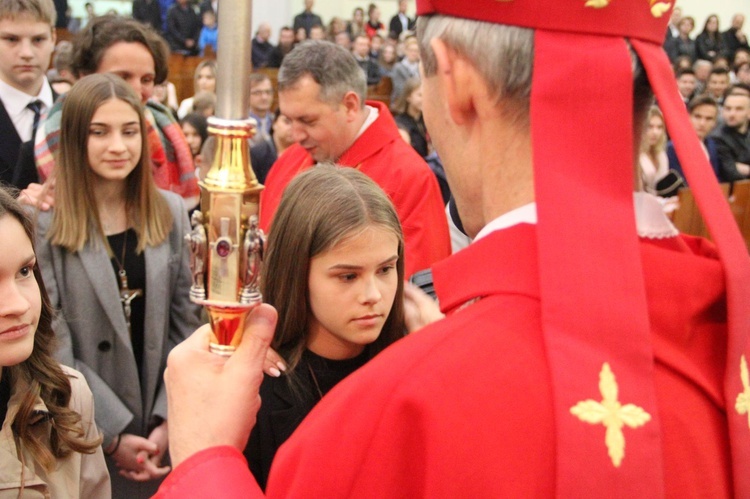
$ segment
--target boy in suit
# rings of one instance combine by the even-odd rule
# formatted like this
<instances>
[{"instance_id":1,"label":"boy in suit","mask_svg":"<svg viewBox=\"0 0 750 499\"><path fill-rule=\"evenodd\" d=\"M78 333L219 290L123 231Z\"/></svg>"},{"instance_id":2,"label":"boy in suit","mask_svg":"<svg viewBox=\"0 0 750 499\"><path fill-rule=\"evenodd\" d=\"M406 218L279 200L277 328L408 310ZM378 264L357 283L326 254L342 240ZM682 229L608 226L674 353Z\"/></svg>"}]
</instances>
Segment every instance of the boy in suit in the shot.
<instances>
[{"instance_id":1,"label":"boy in suit","mask_svg":"<svg viewBox=\"0 0 750 499\"><path fill-rule=\"evenodd\" d=\"M54 95L45 75L49 65L55 42L55 32L56 12L52 0L0 0L0 180L23 188L27 186L15 183L13 179L23 177L17 170L19 155L23 143L32 141L39 119L53 104Z\"/></svg>"}]
</instances>

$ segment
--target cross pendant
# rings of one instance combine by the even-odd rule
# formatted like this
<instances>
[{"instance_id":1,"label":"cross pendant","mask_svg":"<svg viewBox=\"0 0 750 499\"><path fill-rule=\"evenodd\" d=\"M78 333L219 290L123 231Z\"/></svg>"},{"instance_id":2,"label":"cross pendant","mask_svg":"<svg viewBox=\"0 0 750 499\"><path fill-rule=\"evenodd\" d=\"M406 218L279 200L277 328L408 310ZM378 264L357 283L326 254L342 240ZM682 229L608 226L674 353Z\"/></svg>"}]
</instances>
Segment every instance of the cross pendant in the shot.
<instances>
[{"instance_id":1,"label":"cross pendant","mask_svg":"<svg viewBox=\"0 0 750 499\"><path fill-rule=\"evenodd\" d=\"M120 283L120 300L122 305L129 336L131 333L131 316L132 310L131 303L133 299L142 295L142 289L129 289L126 271L123 269L118 272Z\"/></svg>"}]
</instances>

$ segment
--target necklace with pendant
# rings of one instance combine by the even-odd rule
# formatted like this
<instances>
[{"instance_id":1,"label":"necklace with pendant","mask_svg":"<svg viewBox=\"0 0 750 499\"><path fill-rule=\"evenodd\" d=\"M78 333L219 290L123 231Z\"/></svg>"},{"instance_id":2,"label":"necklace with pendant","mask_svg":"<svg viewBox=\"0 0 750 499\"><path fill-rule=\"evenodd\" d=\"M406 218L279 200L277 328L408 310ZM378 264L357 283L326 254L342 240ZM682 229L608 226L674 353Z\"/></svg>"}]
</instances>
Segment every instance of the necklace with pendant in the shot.
<instances>
[{"instance_id":1,"label":"necklace with pendant","mask_svg":"<svg viewBox=\"0 0 750 499\"><path fill-rule=\"evenodd\" d=\"M131 319L132 309L131 302L137 297L142 296L142 289L129 289L127 274L124 267L125 261L128 234L130 230L126 230L125 233L122 249L121 260L113 253L113 257L118 266L119 290L120 299L129 335L131 334Z\"/></svg>"}]
</instances>

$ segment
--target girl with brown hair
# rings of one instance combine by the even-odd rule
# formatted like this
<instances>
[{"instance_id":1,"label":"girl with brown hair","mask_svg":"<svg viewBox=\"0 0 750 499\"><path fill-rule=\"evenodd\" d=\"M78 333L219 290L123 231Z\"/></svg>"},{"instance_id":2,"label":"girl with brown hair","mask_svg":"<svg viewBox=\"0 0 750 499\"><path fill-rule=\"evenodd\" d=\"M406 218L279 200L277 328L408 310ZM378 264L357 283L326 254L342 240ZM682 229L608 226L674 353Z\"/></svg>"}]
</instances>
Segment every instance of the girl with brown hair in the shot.
<instances>
[{"instance_id":1,"label":"girl with brown hair","mask_svg":"<svg viewBox=\"0 0 750 499\"><path fill-rule=\"evenodd\" d=\"M0 417L0 474L4 477L0 486L0 497L110 497L110 483L101 448L101 438L94 422L94 406L91 393L81 373L58 364L52 357L55 340L52 324L53 311L43 284L34 249L32 222L10 194L0 188L0 251L4 255L0 262Z\"/></svg>"},{"instance_id":2,"label":"girl with brown hair","mask_svg":"<svg viewBox=\"0 0 750 499\"><path fill-rule=\"evenodd\" d=\"M250 466L260 485L264 488L275 452L323 396L339 382L405 334L403 295L403 238L400 223L394 208L384 192L368 177L355 169L319 165L295 177L287 188L275 216L264 262L262 285L264 300L279 309L279 319L272 347L287 360L288 366L282 377L266 376L261 387L262 406L245 452Z\"/></svg>"},{"instance_id":3,"label":"girl with brown hair","mask_svg":"<svg viewBox=\"0 0 750 499\"><path fill-rule=\"evenodd\" d=\"M167 449L166 396L162 378L168 352L199 325L197 307L189 301L190 274L184 236L189 229L186 209L179 195L156 189L151 173L143 107L130 86L113 74L93 74L78 81L66 97L62 109L54 210L39 213L37 238L40 264L53 306L62 310L53 327L62 344L58 354L61 361L82 371L91 386L97 406L97 423L104 433L104 447L116 497L151 497L168 468L160 465Z\"/></svg>"}]
</instances>

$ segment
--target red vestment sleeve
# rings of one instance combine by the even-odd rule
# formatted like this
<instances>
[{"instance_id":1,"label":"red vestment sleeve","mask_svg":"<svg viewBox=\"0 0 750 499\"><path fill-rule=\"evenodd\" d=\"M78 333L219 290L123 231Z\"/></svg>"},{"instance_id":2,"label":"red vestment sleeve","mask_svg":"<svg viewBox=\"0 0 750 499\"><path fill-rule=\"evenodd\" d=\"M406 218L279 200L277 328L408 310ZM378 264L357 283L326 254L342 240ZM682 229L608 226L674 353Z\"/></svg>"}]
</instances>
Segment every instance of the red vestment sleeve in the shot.
<instances>
[{"instance_id":1,"label":"red vestment sleeve","mask_svg":"<svg viewBox=\"0 0 750 499\"><path fill-rule=\"evenodd\" d=\"M199 452L188 458L170 473L160 487L153 499L180 499L188 497L222 497L222 499L247 499L260 498L264 496L250 472L246 461L241 452L230 446L221 446L207 449Z\"/></svg>"}]
</instances>

